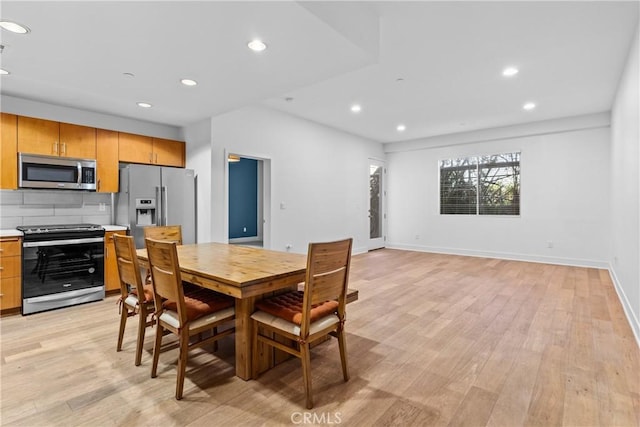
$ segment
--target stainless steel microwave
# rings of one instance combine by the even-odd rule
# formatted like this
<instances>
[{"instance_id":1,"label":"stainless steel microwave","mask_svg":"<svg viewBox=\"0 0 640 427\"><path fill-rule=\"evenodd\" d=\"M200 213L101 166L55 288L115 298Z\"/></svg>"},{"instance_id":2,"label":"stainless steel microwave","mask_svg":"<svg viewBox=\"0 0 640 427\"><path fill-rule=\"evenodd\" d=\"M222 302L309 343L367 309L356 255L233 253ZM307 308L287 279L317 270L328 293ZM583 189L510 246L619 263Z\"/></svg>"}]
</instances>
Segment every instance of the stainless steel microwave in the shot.
<instances>
[{"instance_id":1,"label":"stainless steel microwave","mask_svg":"<svg viewBox=\"0 0 640 427\"><path fill-rule=\"evenodd\" d=\"M70 189L73 190L84 190L95 191L97 178L96 161L88 159L78 159L62 157L45 156L19 153L18 166L18 187L23 188Z\"/></svg>"}]
</instances>

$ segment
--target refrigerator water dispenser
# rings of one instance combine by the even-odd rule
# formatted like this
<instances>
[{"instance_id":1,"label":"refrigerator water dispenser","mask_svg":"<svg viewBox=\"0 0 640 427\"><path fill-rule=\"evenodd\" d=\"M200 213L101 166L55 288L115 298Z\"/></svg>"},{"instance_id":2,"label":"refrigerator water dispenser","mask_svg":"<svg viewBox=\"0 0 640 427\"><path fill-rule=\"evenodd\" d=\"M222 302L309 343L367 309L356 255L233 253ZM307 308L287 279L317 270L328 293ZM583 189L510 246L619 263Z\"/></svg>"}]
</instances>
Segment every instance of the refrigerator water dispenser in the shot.
<instances>
[{"instance_id":1,"label":"refrigerator water dispenser","mask_svg":"<svg viewBox=\"0 0 640 427\"><path fill-rule=\"evenodd\" d=\"M155 199L136 199L136 226L143 226L156 225L156 203Z\"/></svg>"}]
</instances>

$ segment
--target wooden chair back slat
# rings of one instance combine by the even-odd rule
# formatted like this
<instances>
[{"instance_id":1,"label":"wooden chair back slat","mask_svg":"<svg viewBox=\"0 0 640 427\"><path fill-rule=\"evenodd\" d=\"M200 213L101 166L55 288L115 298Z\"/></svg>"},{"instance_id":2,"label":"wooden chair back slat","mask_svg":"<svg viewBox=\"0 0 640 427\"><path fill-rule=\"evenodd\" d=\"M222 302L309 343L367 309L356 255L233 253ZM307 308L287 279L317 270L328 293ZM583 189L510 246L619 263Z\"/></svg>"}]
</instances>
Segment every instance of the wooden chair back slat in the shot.
<instances>
[{"instance_id":1,"label":"wooden chair back slat","mask_svg":"<svg viewBox=\"0 0 640 427\"><path fill-rule=\"evenodd\" d=\"M177 310L181 325L186 324L186 311L184 305L184 295L176 247L177 243L173 242L157 240L147 238L145 241L147 249L155 301L158 310L162 305L162 299L164 299L177 302Z\"/></svg>"},{"instance_id":2,"label":"wooden chair back slat","mask_svg":"<svg viewBox=\"0 0 640 427\"><path fill-rule=\"evenodd\" d=\"M321 303L328 300L339 300L344 287L346 272L346 267L333 272L319 276L315 276L314 280L314 284L312 288L311 301L312 305L315 304Z\"/></svg>"},{"instance_id":3,"label":"wooden chair back slat","mask_svg":"<svg viewBox=\"0 0 640 427\"><path fill-rule=\"evenodd\" d=\"M179 245L183 245L182 240L181 225L169 225L167 226L152 226L144 227L144 236L146 240L148 238L156 240L169 241L177 243Z\"/></svg>"},{"instance_id":4,"label":"wooden chair back slat","mask_svg":"<svg viewBox=\"0 0 640 427\"><path fill-rule=\"evenodd\" d=\"M121 288L121 295L125 299L129 292L128 285L134 288L141 297L144 295L143 287L138 260L136 253L134 238L130 236L115 234L113 236Z\"/></svg>"}]
</instances>

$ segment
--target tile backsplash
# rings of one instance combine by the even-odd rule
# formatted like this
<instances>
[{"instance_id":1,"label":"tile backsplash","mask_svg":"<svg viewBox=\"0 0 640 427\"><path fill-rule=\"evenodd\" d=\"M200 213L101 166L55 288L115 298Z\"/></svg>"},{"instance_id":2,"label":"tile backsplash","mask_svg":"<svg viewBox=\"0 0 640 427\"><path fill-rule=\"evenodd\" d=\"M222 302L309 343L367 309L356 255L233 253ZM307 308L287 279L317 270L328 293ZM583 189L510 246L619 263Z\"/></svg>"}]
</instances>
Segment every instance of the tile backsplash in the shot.
<instances>
[{"instance_id":1,"label":"tile backsplash","mask_svg":"<svg viewBox=\"0 0 640 427\"><path fill-rule=\"evenodd\" d=\"M106 225L112 223L111 214L111 207L112 199L110 193L102 193L75 191L45 190L0 190L0 229L12 229L19 225L61 224L84 223L92 223Z\"/></svg>"}]
</instances>

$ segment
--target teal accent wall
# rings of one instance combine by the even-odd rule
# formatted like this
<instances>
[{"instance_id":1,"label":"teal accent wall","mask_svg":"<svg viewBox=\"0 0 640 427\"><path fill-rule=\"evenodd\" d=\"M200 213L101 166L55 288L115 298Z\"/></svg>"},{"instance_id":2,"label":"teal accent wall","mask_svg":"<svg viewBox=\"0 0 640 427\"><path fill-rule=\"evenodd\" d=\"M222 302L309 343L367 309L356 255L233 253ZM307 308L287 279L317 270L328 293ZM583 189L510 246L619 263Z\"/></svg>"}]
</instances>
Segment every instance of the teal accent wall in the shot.
<instances>
[{"instance_id":1,"label":"teal accent wall","mask_svg":"<svg viewBox=\"0 0 640 427\"><path fill-rule=\"evenodd\" d=\"M257 229L258 181L258 164L257 160L242 158L240 162L229 162L229 239L248 237L253 237L258 235Z\"/></svg>"}]
</instances>

